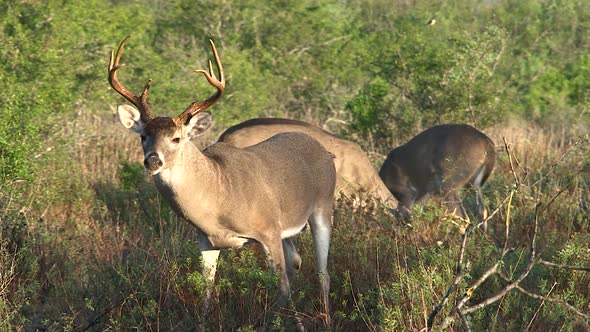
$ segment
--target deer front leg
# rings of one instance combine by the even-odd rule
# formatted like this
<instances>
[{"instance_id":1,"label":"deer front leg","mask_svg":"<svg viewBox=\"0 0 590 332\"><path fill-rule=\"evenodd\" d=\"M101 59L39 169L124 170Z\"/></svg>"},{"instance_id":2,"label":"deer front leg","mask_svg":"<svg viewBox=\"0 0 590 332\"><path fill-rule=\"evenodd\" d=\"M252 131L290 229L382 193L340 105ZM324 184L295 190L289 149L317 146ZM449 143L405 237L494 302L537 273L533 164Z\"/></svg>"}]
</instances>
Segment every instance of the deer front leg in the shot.
<instances>
[{"instance_id":1,"label":"deer front leg","mask_svg":"<svg viewBox=\"0 0 590 332\"><path fill-rule=\"evenodd\" d=\"M398 207L393 211L394 216L399 217L404 224L411 227L412 223L412 217L411 208L416 201L418 196L416 189L410 184L405 187L397 187L391 192L398 201Z\"/></svg>"},{"instance_id":2,"label":"deer front leg","mask_svg":"<svg viewBox=\"0 0 590 332\"><path fill-rule=\"evenodd\" d=\"M207 283L206 288L206 293L204 302L203 307L203 311L204 317L208 317L212 298L214 286L215 273L216 275L217 260L219 256L219 250L213 249L212 245L208 239L204 234L199 231L198 234L199 247L201 252L203 265L202 268L202 274L205 278Z\"/></svg>"}]
</instances>

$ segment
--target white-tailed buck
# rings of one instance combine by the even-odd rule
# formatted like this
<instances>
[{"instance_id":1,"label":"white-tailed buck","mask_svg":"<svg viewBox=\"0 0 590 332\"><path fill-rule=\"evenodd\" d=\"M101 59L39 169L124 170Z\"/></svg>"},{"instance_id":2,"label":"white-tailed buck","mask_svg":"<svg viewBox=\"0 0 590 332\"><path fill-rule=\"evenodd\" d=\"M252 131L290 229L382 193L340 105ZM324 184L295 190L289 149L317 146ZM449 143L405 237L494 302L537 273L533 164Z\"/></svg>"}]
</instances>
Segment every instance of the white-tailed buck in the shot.
<instances>
[{"instance_id":1,"label":"white-tailed buck","mask_svg":"<svg viewBox=\"0 0 590 332\"><path fill-rule=\"evenodd\" d=\"M240 247L250 241L261 243L279 276L279 305L292 305L290 286L301 263L301 259L291 240L309 223L316 251L317 264L321 282L321 301L328 309L329 279L327 264L330 239L334 189L336 176L332 155L313 139L301 133L287 133L274 136L256 145L242 149L223 143L217 143L201 151L189 140L209 129L212 114L204 111L221 97L225 88L224 72L215 46L211 40L211 46L218 69L218 80L209 61L209 71L197 70L218 90L206 100L194 102L177 117L153 117L147 102L151 79L140 95L135 95L121 84L118 78L119 62L128 36L111 56L108 71L109 82L114 89L135 106L119 105L118 112L121 123L127 128L140 135L144 154L144 165L160 193L177 213L196 227L204 266L203 272L212 287L219 249ZM211 293L210 287L204 306L208 306Z\"/></svg>"},{"instance_id":2,"label":"white-tailed buck","mask_svg":"<svg viewBox=\"0 0 590 332\"><path fill-rule=\"evenodd\" d=\"M472 185L476 193L476 203L480 220L485 220L486 213L481 188L490 175L494 167L496 155L493 141L483 133L469 125L461 124L446 124L432 127L422 132L406 143L392 150L388 155L379 173L385 184L397 199L401 210L407 213L413 204L425 198L430 194L441 194L444 198L448 210L457 214L464 219L468 218L459 196L459 191L468 184ZM486 229L485 222L482 228Z\"/></svg>"},{"instance_id":3,"label":"white-tailed buck","mask_svg":"<svg viewBox=\"0 0 590 332\"><path fill-rule=\"evenodd\" d=\"M336 185L336 191L350 197L354 194L361 196L368 195L378 199L392 209L397 208L397 201L381 180L378 174L365 153L356 143L339 138L328 132L305 122L281 118L257 118L251 119L229 128L219 136L218 141L228 143L238 147L244 147L256 144L278 133L291 132L302 132L312 137L322 144L328 151L335 155L335 164L337 176Z\"/></svg>"}]
</instances>

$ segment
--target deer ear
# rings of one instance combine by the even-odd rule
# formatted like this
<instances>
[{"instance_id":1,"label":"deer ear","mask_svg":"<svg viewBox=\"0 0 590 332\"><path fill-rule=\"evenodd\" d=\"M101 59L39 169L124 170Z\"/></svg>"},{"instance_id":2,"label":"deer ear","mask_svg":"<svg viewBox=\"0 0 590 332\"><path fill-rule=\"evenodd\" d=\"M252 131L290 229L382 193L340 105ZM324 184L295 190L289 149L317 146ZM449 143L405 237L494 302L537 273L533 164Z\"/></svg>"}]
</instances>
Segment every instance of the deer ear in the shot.
<instances>
[{"instance_id":1,"label":"deer ear","mask_svg":"<svg viewBox=\"0 0 590 332\"><path fill-rule=\"evenodd\" d=\"M136 133L140 133L144 126L144 122L141 119L140 112L135 108L126 104L122 104L118 106L117 110L119 117L120 122L122 123L124 127Z\"/></svg>"},{"instance_id":2,"label":"deer ear","mask_svg":"<svg viewBox=\"0 0 590 332\"><path fill-rule=\"evenodd\" d=\"M202 134L207 130L208 130L212 123L211 117L211 113L206 111L202 111L192 116L186 125L186 130L190 138L196 137Z\"/></svg>"}]
</instances>

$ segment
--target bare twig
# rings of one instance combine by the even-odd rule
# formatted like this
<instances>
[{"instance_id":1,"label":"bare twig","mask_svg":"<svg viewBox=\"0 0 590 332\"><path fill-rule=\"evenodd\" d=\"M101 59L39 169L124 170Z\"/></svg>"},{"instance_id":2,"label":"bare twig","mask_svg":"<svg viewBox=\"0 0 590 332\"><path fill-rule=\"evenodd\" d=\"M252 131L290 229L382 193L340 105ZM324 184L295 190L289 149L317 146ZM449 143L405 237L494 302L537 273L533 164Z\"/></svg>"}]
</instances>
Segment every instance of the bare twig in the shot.
<instances>
[{"instance_id":1,"label":"bare twig","mask_svg":"<svg viewBox=\"0 0 590 332\"><path fill-rule=\"evenodd\" d=\"M548 172L546 173L535 182L534 183L530 185L532 187L540 183L553 173L559 164L564 160L566 156L570 153L576 148L586 141L583 137L575 142L565 151L562 154L558 160L552 164Z\"/></svg>"},{"instance_id":2,"label":"bare twig","mask_svg":"<svg viewBox=\"0 0 590 332\"><path fill-rule=\"evenodd\" d=\"M458 319L462 322L466 330L470 329L467 315L484 308L504 298L510 291L515 290L535 299L542 301L537 310L538 313L544 302L554 302L564 307L587 321L590 320L590 316L561 299L550 295L556 284L551 289L546 295L537 294L524 289L521 284L530 274L533 268L543 265L547 267L590 272L590 267L559 264L544 260L539 255L537 245L540 230L539 227L540 219L544 214L557 200L564 193L573 186L575 176L579 174L581 170L569 177L567 184L548 197L545 203L540 202L540 190L535 190L534 227L530 244L528 248L528 262L522 271L508 278L501 270L507 255L514 250L507 245L510 237L512 204L513 198L522 184L522 179L520 179L515 168L513 151L504 137L504 147L507 154L514 183L514 188L493 213L488 216L485 221L489 220L502 209L505 209L505 236L501 250L494 264L485 271L478 279L471 283L462 296L458 299L450 312L436 328L445 329ZM461 245L455 277L441 301L433 310L429 318L427 329L432 329L434 325L434 318L448 301L451 294L455 291L466 272L462 270L462 265L467 231ZM507 283L494 294L476 304L468 305L476 290L493 275ZM558 164L563 161L568 154L583 142L580 140L570 146L551 167L543 177L531 185L526 186L533 188L555 171ZM527 328L530 327L536 317L532 317ZM517 261L516 266L520 265Z\"/></svg>"},{"instance_id":3,"label":"bare twig","mask_svg":"<svg viewBox=\"0 0 590 332\"><path fill-rule=\"evenodd\" d=\"M590 272L590 267L584 266L577 266L567 265L555 263L541 259L540 258L539 263L546 266L553 267L561 269L574 270Z\"/></svg>"},{"instance_id":4,"label":"bare twig","mask_svg":"<svg viewBox=\"0 0 590 332\"><path fill-rule=\"evenodd\" d=\"M469 332L471 331L470 327L465 315L460 311L457 311L457 313L462 321L466 331Z\"/></svg>"},{"instance_id":5,"label":"bare twig","mask_svg":"<svg viewBox=\"0 0 590 332\"><path fill-rule=\"evenodd\" d=\"M515 288L520 292L532 298L549 302L557 303L564 306L570 311L574 313L582 318L586 320L590 320L590 315L582 312L568 303L561 299L557 297L545 296L531 292L525 289L521 285L516 285ZM511 280L505 275L499 272L498 277L507 283L511 283Z\"/></svg>"},{"instance_id":6,"label":"bare twig","mask_svg":"<svg viewBox=\"0 0 590 332\"><path fill-rule=\"evenodd\" d=\"M519 189L520 183L520 181L516 172L514 168L513 160L512 156L513 154L509 145L505 137L502 137L504 143L504 147L506 152L509 159L510 168L515 182L515 187Z\"/></svg>"},{"instance_id":7,"label":"bare twig","mask_svg":"<svg viewBox=\"0 0 590 332\"><path fill-rule=\"evenodd\" d=\"M544 296L530 292L526 290L519 285L517 285L516 289L528 296L532 298L543 300L549 302L553 302L562 305L570 311L574 313L587 321L590 320L590 315L584 313L579 310L573 306L559 298L553 297Z\"/></svg>"},{"instance_id":8,"label":"bare twig","mask_svg":"<svg viewBox=\"0 0 590 332\"><path fill-rule=\"evenodd\" d=\"M463 278L465 274L463 271L463 261L466 244L468 236L473 228L469 227L463 235L463 237L457 262L455 274L455 278L447 290L446 294L444 296L437 306L434 307L429 316L427 322L427 330L434 325L433 324L435 317L444 306L447 302L450 296L456 289L458 285Z\"/></svg>"},{"instance_id":9,"label":"bare twig","mask_svg":"<svg viewBox=\"0 0 590 332\"><path fill-rule=\"evenodd\" d=\"M527 325L525 331L529 331L540 310L545 302L545 299L543 299L543 300L540 304ZM555 280L551 288L548 292L546 296L550 296L549 295L554 289L557 284L557 283Z\"/></svg>"},{"instance_id":10,"label":"bare twig","mask_svg":"<svg viewBox=\"0 0 590 332\"><path fill-rule=\"evenodd\" d=\"M507 285L495 295L486 299L475 305L463 308L457 308L464 314L468 314L483 308L499 300L503 297L510 291L515 288L519 286L520 282L522 282L528 275L530 273L536 262L535 260L531 260L527 266L525 270L516 280L511 283ZM497 274L497 269L493 270L493 274ZM465 300L463 303L467 301Z\"/></svg>"},{"instance_id":11,"label":"bare twig","mask_svg":"<svg viewBox=\"0 0 590 332\"><path fill-rule=\"evenodd\" d=\"M453 312L456 312L465 324L468 321L463 317L472 312L482 308L501 299L505 294L511 290L514 286L506 287L494 296L483 301L476 305L468 307L466 304L473 295L476 289L491 276L497 273L498 269L501 265L505 257L512 249L508 248L508 243L510 227L511 209L514 189L509 196L506 209L507 210L505 222L506 226L506 235L501 253L494 265L484 272L466 291L454 307ZM441 329L447 328L454 320L454 318L448 315L443 321L441 325ZM524 276L521 275L522 279L527 276L534 264L531 264L527 270L528 270ZM465 328L469 329L468 324Z\"/></svg>"}]
</instances>

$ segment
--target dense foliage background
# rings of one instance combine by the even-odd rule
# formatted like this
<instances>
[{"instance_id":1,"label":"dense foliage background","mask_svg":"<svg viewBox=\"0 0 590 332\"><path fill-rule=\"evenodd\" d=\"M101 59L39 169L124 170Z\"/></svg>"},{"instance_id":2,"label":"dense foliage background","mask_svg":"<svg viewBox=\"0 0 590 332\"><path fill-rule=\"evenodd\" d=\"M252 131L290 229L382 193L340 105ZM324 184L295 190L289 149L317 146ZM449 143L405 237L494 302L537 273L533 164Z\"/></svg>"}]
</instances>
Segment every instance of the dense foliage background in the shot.
<instances>
[{"instance_id":1,"label":"dense foliage background","mask_svg":"<svg viewBox=\"0 0 590 332\"><path fill-rule=\"evenodd\" d=\"M306 120L363 145L378 165L388 150L433 124L465 121L491 133L501 149L502 137L513 138L512 144L523 143L520 168L513 170L502 155L495 178L487 190L493 204L500 202L513 184L511 173L520 172L530 187L512 215L530 221L534 198L567 189L569 200L547 211L547 254L574 265L590 265L588 242L588 144L590 80L590 6L586 0L446 0L252 1L139 0L135 1L26 1L0 0L0 330L159 330L186 330L198 312L199 293L196 256L191 229L176 219L143 176L138 154L139 144L121 128L113 117L115 106L123 100L107 85L106 72L109 54L127 34L132 35L122 61L127 64L120 74L123 83L138 93L149 77L154 80L149 101L157 114L177 114L191 102L211 94L211 89L193 70L207 66L209 37L216 42L229 80L223 100L212 109L216 126L201 144L207 145L226 127L256 116L279 116ZM357 257L353 266L339 253L333 257L335 318L341 328L370 328L421 329L424 303L410 297L420 288L429 308L450 283L457 240L436 222L437 214L427 208L414 233L390 229L389 242L375 236L357 251L372 257L374 247L387 251L395 244L397 252L375 258ZM219 317L234 317L235 321L218 321L227 329L254 324L252 316L265 310L231 307L269 296L256 277L264 274L256 257L234 253L225 260L241 260L244 271L227 270L220 292ZM512 298L472 319L472 323L501 330L531 328L538 302ZM556 279L573 301L588 313L590 299L587 275L542 273L535 280L546 293ZM336 253L357 231L355 222L371 218L343 208L336 213L342 224L333 247ZM493 243L473 249L485 265L485 253L493 252ZM550 306L539 321L549 321L564 313ZM307 288L301 290L299 306L315 293ZM515 241L527 240L531 229L523 226ZM377 229L393 223L385 217L371 224ZM401 263L407 255L417 259L415 268ZM574 319L556 323L570 330L577 323ZM436 247L436 241L450 237L449 248ZM350 303L354 283L361 297ZM377 268L375 276L357 273ZM309 284L316 283L308 266ZM528 308L517 315L511 308ZM416 289L404 288L412 279ZM373 266L381 258L387 266ZM378 274L394 265L397 270ZM430 274L437 280L425 284Z\"/></svg>"}]
</instances>

